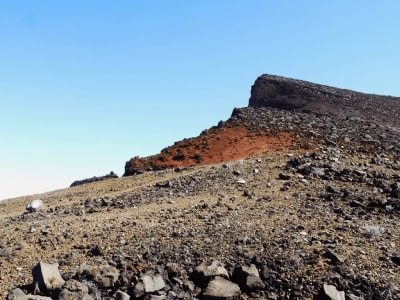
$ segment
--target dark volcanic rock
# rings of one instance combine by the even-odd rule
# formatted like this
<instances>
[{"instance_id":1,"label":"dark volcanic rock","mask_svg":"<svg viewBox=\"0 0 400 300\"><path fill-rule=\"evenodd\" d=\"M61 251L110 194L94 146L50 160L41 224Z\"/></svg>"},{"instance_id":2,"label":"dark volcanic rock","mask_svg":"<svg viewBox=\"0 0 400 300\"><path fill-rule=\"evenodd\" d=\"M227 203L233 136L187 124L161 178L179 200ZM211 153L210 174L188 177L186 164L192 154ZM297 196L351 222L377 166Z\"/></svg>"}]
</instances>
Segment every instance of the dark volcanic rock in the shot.
<instances>
[{"instance_id":1,"label":"dark volcanic rock","mask_svg":"<svg viewBox=\"0 0 400 300\"><path fill-rule=\"evenodd\" d=\"M249 100L249 106L254 107L268 107L281 109L290 111L307 112L338 115L348 117L362 117L379 120L394 124L400 125L400 120L399 116L400 108L400 98L370 94L366 94L349 90L336 88L300 80L271 75L261 75L255 82L251 90L251 96Z\"/></svg>"},{"instance_id":2,"label":"dark volcanic rock","mask_svg":"<svg viewBox=\"0 0 400 300\"><path fill-rule=\"evenodd\" d=\"M112 170L109 174L102 176L99 177L95 176L94 177L81 180L74 181L70 186L71 187L77 186L94 182L110 179L114 178L118 178L118 174L117 176Z\"/></svg>"}]
</instances>

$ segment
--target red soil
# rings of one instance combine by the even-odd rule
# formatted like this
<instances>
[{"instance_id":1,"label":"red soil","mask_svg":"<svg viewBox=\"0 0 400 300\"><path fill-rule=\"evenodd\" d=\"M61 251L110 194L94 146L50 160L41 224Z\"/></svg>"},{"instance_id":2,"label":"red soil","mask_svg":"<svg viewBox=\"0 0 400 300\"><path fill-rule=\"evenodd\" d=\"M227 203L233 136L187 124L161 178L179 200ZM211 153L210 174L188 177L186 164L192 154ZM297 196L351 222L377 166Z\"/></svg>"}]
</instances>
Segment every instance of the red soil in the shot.
<instances>
[{"instance_id":1,"label":"red soil","mask_svg":"<svg viewBox=\"0 0 400 300\"><path fill-rule=\"evenodd\" d=\"M282 132L272 135L270 134L251 131L244 127L224 127L222 128L212 128L203 132L200 136L182 140L169 147L162 150L160 154L155 155L144 158L135 157L128 162L126 168L126 175L130 175L141 171L158 170L172 168L211 164L231 161L254 156L271 151L287 150L292 144L292 137L290 132Z\"/></svg>"}]
</instances>

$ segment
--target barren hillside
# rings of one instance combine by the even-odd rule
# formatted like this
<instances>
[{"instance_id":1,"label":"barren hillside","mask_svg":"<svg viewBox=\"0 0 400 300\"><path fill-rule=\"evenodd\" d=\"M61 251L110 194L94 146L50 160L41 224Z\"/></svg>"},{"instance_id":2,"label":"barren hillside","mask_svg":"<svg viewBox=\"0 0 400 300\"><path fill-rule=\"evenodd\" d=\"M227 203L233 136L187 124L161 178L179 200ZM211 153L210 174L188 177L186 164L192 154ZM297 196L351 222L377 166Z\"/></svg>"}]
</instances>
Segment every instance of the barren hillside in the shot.
<instances>
[{"instance_id":1,"label":"barren hillside","mask_svg":"<svg viewBox=\"0 0 400 300\"><path fill-rule=\"evenodd\" d=\"M363 94L264 74L254 83L249 107L234 109L231 118L203 132L197 137L180 141L153 156L144 158L135 157L127 162L124 177L90 183L37 196L44 202L44 209L29 213L24 207L35 197L24 197L0 203L0 222L3 233L0 237L0 299L21 299L303 299L400 299L400 231L398 227L400 207L400 138L398 98ZM41 285L37 273L31 270L40 262L57 263L62 279L52 276L50 285Z\"/></svg>"}]
</instances>

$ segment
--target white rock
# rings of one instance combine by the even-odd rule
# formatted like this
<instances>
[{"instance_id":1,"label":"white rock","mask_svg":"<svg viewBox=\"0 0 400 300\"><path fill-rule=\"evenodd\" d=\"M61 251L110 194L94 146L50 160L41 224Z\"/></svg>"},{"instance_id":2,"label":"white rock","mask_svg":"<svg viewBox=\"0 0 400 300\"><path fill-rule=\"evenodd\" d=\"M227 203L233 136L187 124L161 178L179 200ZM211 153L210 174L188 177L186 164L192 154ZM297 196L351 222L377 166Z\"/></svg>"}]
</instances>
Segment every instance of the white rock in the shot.
<instances>
[{"instance_id":1,"label":"white rock","mask_svg":"<svg viewBox=\"0 0 400 300\"><path fill-rule=\"evenodd\" d=\"M324 292L327 297L332 300L345 300L345 292L343 291L338 291L335 286L331 285L324 284L323 289Z\"/></svg>"},{"instance_id":2,"label":"white rock","mask_svg":"<svg viewBox=\"0 0 400 300\"><path fill-rule=\"evenodd\" d=\"M31 212L35 212L40 210L43 209L44 205L42 200L38 199L35 199L37 200L33 200L30 204L29 203L26 207L27 210Z\"/></svg>"},{"instance_id":3,"label":"white rock","mask_svg":"<svg viewBox=\"0 0 400 300\"><path fill-rule=\"evenodd\" d=\"M35 291L45 292L46 291L52 291L63 286L65 282L61 276L59 272L57 263L51 264L41 262L33 268L32 272L34 279L33 286L35 287Z\"/></svg>"},{"instance_id":4,"label":"white rock","mask_svg":"<svg viewBox=\"0 0 400 300\"><path fill-rule=\"evenodd\" d=\"M238 285L232 282L221 277L217 276L214 280L210 281L208 285L203 294L203 299L238 299L240 295L241 291Z\"/></svg>"}]
</instances>

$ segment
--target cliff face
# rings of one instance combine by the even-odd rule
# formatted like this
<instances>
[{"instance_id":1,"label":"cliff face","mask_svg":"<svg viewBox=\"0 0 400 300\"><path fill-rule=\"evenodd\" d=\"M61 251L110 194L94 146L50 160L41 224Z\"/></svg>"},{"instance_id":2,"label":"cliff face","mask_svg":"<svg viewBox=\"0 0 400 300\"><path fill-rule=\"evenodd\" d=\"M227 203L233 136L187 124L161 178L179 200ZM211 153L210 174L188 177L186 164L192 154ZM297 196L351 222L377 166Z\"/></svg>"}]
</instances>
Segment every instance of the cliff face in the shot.
<instances>
[{"instance_id":1,"label":"cliff face","mask_svg":"<svg viewBox=\"0 0 400 300\"><path fill-rule=\"evenodd\" d=\"M299 112L328 114L346 117L363 117L369 119L379 120L383 122L395 124L400 127L400 98L380 95L368 94L322 85L300 80L265 74L259 77L255 82L251 89L251 96L249 100L249 106L254 107L267 107Z\"/></svg>"}]
</instances>

